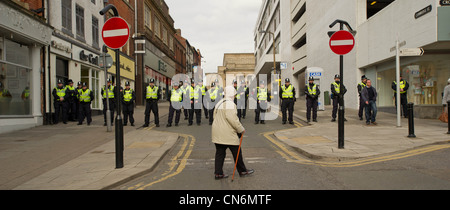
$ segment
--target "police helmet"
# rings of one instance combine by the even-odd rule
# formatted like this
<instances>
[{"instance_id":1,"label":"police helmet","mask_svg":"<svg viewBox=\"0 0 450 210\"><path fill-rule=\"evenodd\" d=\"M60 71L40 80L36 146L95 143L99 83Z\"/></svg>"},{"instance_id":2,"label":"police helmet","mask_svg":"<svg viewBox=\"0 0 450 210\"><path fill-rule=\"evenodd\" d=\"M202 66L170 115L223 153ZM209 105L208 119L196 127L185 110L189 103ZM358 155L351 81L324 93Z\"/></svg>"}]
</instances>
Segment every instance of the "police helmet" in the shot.
<instances>
[{"instance_id":1,"label":"police helmet","mask_svg":"<svg viewBox=\"0 0 450 210\"><path fill-rule=\"evenodd\" d=\"M211 85L211 87L215 87L216 85L216 83L214 81Z\"/></svg>"},{"instance_id":2,"label":"police helmet","mask_svg":"<svg viewBox=\"0 0 450 210\"><path fill-rule=\"evenodd\" d=\"M125 84L125 86L130 86L130 82L127 81Z\"/></svg>"},{"instance_id":3,"label":"police helmet","mask_svg":"<svg viewBox=\"0 0 450 210\"><path fill-rule=\"evenodd\" d=\"M85 81L82 85L83 87L87 87L87 83Z\"/></svg>"},{"instance_id":4,"label":"police helmet","mask_svg":"<svg viewBox=\"0 0 450 210\"><path fill-rule=\"evenodd\" d=\"M335 79L339 78L340 80L340 76L341 75L337 74L335 75Z\"/></svg>"},{"instance_id":5,"label":"police helmet","mask_svg":"<svg viewBox=\"0 0 450 210\"><path fill-rule=\"evenodd\" d=\"M151 78L153 79L150 79L150 83L155 83L155 79Z\"/></svg>"},{"instance_id":6,"label":"police helmet","mask_svg":"<svg viewBox=\"0 0 450 210\"><path fill-rule=\"evenodd\" d=\"M60 78L58 81L58 84L63 84L63 82Z\"/></svg>"},{"instance_id":7,"label":"police helmet","mask_svg":"<svg viewBox=\"0 0 450 210\"><path fill-rule=\"evenodd\" d=\"M290 80L291 79L287 78L286 77L285 82L290 82Z\"/></svg>"},{"instance_id":8,"label":"police helmet","mask_svg":"<svg viewBox=\"0 0 450 210\"><path fill-rule=\"evenodd\" d=\"M314 77L309 77L309 80L307 81L314 81Z\"/></svg>"},{"instance_id":9,"label":"police helmet","mask_svg":"<svg viewBox=\"0 0 450 210\"><path fill-rule=\"evenodd\" d=\"M83 84L80 80L77 84L77 86L83 85Z\"/></svg>"}]
</instances>

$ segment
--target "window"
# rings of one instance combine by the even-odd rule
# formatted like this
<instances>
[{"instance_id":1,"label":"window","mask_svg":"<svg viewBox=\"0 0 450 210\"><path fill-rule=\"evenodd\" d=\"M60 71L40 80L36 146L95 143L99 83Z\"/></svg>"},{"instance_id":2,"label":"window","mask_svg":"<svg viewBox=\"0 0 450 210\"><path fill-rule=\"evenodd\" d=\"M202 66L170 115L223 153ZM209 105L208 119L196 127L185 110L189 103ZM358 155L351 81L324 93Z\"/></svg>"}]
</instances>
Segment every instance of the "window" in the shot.
<instances>
[{"instance_id":1,"label":"window","mask_svg":"<svg viewBox=\"0 0 450 210\"><path fill-rule=\"evenodd\" d=\"M77 38L82 38L83 40L85 36L84 19L84 8L78 5L76 5L76 30Z\"/></svg>"},{"instance_id":2,"label":"window","mask_svg":"<svg viewBox=\"0 0 450 210\"><path fill-rule=\"evenodd\" d=\"M168 45L167 32L167 30L164 26L163 28L163 32L162 39L164 44Z\"/></svg>"},{"instance_id":3,"label":"window","mask_svg":"<svg viewBox=\"0 0 450 210\"><path fill-rule=\"evenodd\" d=\"M91 0L91 2L95 5L96 4L96 0Z\"/></svg>"},{"instance_id":4,"label":"window","mask_svg":"<svg viewBox=\"0 0 450 210\"><path fill-rule=\"evenodd\" d=\"M62 0L61 2L62 8L62 12L61 16L62 22L62 28L66 30L71 33L72 29L72 1L70 0Z\"/></svg>"},{"instance_id":5,"label":"window","mask_svg":"<svg viewBox=\"0 0 450 210\"><path fill-rule=\"evenodd\" d=\"M368 19L382 10L394 1L396 0L376 0L378 1L372 0L367 0L367 19Z\"/></svg>"},{"instance_id":6,"label":"window","mask_svg":"<svg viewBox=\"0 0 450 210\"><path fill-rule=\"evenodd\" d=\"M32 115L31 106L32 100L30 88L31 74L31 68L28 67L30 58L29 56L30 52L29 47L9 40L2 37L0 37L0 117L5 116L13 116L22 115L27 116ZM2 60L6 59L7 63L2 61Z\"/></svg>"},{"instance_id":7,"label":"window","mask_svg":"<svg viewBox=\"0 0 450 210\"><path fill-rule=\"evenodd\" d=\"M155 22L154 31L156 35L156 36L160 38L161 37L160 26L160 21L157 16L156 18L155 16Z\"/></svg>"},{"instance_id":8,"label":"window","mask_svg":"<svg viewBox=\"0 0 450 210\"><path fill-rule=\"evenodd\" d=\"M169 38L169 47L172 52L174 50L173 46L174 42L173 44L173 38L171 35Z\"/></svg>"},{"instance_id":9,"label":"window","mask_svg":"<svg viewBox=\"0 0 450 210\"><path fill-rule=\"evenodd\" d=\"M82 66L81 69L81 82L85 83L87 84L89 89L94 93L94 100L91 104L93 109L100 109L101 96L100 95L100 76L99 71L94 70L84 66Z\"/></svg>"},{"instance_id":10,"label":"window","mask_svg":"<svg viewBox=\"0 0 450 210\"><path fill-rule=\"evenodd\" d=\"M68 67L68 62L67 60L59 59L61 58L56 58L56 81L61 80L62 80L65 85L68 80L69 78Z\"/></svg>"},{"instance_id":11,"label":"window","mask_svg":"<svg viewBox=\"0 0 450 210\"><path fill-rule=\"evenodd\" d=\"M99 47L99 32L98 19L94 16L92 16L92 30L93 46L95 47Z\"/></svg>"},{"instance_id":12,"label":"window","mask_svg":"<svg viewBox=\"0 0 450 210\"><path fill-rule=\"evenodd\" d=\"M148 29L152 30L151 23L151 12L150 8L146 5L145 6L145 12L144 17L145 15L144 19L145 25Z\"/></svg>"}]
</instances>

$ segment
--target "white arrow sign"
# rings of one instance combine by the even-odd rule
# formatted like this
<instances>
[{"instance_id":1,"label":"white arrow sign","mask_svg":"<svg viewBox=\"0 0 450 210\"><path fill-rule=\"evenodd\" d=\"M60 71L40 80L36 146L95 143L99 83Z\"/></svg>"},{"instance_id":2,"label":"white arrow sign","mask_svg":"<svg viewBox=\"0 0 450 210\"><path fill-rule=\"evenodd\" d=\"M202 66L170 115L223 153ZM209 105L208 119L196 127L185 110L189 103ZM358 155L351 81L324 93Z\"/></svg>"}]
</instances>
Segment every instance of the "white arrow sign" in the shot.
<instances>
[{"instance_id":1,"label":"white arrow sign","mask_svg":"<svg viewBox=\"0 0 450 210\"><path fill-rule=\"evenodd\" d=\"M400 56L422 56L424 54L424 50L421 48L404 48L406 49L401 49L400 52Z\"/></svg>"}]
</instances>

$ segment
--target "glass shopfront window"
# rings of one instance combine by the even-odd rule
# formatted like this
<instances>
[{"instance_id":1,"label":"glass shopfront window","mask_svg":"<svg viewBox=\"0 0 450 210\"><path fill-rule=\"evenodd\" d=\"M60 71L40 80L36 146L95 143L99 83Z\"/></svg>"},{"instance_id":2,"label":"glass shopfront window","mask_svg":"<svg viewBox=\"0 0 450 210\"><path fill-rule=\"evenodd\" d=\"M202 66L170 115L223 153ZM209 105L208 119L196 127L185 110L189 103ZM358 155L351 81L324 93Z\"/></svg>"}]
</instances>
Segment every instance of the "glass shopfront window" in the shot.
<instances>
[{"instance_id":1,"label":"glass shopfront window","mask_svg":"<svg viewBox=\"0 0 450 210\"><path fill-rule=\"evenodd\" d=\"M30 58L29 60L30 52L29 47L6 39L0 36L0 117L17 116L27 116L32 115L31 106L32 103L31 98L30 84L31 78L31 68L29 67Z\"/></svg>"},{"instance_id":2,"label":"glass shopfront window","mask_svg":"<svg viewBox=\"0 0 450 210\"><path fill-rule=\"evenodd\" d=\"M410 86L408 92L408 101L413 103L416 105L438 105L442 104L442 94L445 87L450 76L450 59L448 59L448 55L429 55L418 58L408 60L404 59L406 64L401 66L401 73ZM394 92L391 87L396 78L395 68L384 71L377 72L377 88L379 92L379 106L394 106L395 102L394 96Z\"/></svg>"},{"instance_id":3,"label":"glass shopfront window","mask_svg":"<svg viewBox=\"0 0 450 210\"><path fill-rule=\"evenodd\" d=\"M86 83L91 91L93 91L95 100L91 103L93 109L100 109L101 99L100 92L101 94L100 83L100 72L91 68L86 67L82 65L81 72L81 82Z\"/></svg>"}]
</instances>

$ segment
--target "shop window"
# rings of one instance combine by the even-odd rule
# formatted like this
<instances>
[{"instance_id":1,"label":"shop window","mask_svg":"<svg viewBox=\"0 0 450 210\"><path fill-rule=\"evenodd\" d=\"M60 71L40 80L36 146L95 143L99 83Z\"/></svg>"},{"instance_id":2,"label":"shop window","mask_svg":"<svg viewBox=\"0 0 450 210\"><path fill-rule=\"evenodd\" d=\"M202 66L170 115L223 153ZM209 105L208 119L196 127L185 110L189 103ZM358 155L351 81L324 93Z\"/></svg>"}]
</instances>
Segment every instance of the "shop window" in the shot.
<instances>
[{"instance_id":1,"label":"shop window","mask_svg":"<svg viewBox=\"0 0 450 210\"><path fill-rule=\"evenodd\" d=\"M448 60L448 56L442 55L436 55L432 56L424 56L420 58L409 62L405 61L406 64L401 66L401 73L410 86L408 92L408 102L412 102L416 105L438 105L442 104L442 94L444 89L447 84L447 81L450 77L450 60ZM377 89L379 92L379 106L394 106L395 103L394 98L394 92L392 89L392 84L396 79L395 67L385 71L377 72Z\"/></svg>"},{"instance_id":2,"label":"shop window","mask_svg":"<svg viewBox=\"0 0 450 210\"><path fill-rule=\"evenodd\" d=\"M68 66L68 62L69 61L58 58L56 60L56 80L55 84L58 80L62 80L65 86L66 83L67 84L69 73Z\"/></svg>"},{"instance_id":3,"label":"shop window","mask_svg":"<svg viewBox=\"0 0 450 210\"><path fill-rule=\"evenodd\" d=\"M29 64L29 51L28 47L0 37L0 117L5 116L27 116L32 115L31 107L32 101L30 85L31 68L27 67Z\"/></svg>"}]
</instances>

